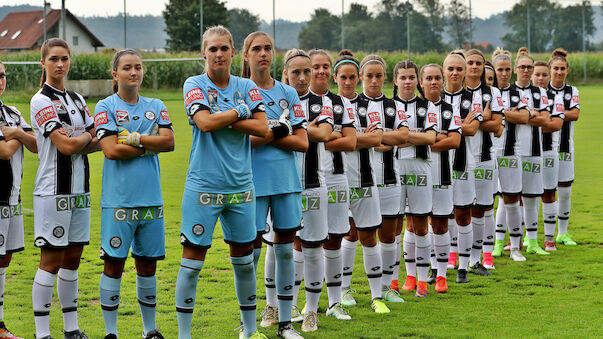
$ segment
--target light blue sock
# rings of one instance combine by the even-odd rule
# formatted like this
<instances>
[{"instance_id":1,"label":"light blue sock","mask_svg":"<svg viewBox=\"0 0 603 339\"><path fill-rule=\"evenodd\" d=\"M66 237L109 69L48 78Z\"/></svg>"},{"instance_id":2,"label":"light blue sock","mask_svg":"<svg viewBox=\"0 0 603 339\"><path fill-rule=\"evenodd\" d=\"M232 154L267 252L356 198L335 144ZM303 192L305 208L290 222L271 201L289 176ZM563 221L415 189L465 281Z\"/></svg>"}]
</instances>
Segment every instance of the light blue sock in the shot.
<instances>
[{"instance_id":1,"label":"light blue sock","mask_svg":"<svg viewBox=\"0 0 603 339\"><path fill-rule=\"evenodd\" d=\"M293 257L293 242L280 244L275 243L273 246L276 262L276 274L275 272L278 303L278 310L279 323L286 323L291 321L291 315L293 295L293 287L295 280L295 271Z\"/></svg>"},{"instance_id":2,"label":"light blue sock","mask_svg":"<svg viewBox=\"0 0 603 339\"><path fill-rule=\"evenodd\" d=\"M145 335L156 328L155 320L155 316L157 293L157 285L156 276L145 277L137 275L136 285L137 283L137 296L141 313L143 325L143 330Z\"/></svg>"},{"instance_id":3,"label":"light blue sock","mask_svg":"<svg viewBox=\"0 0 603 339\"><path fill-rule=\"evenodd\" d=\"M182 258L176 284L175 300L178 323L178 339L191 339L191 326L196 296L196 290L200 272L203 266L204 261Z\"/></svg>"},{"instance_id":4,"label":"light blue sock","mask_svg":"<svg viewBox=\"0 0 603 339\"><path fill-rule=\"evenodd\" d=\"M248 338L253 333L257 331L256 316L256 277L254 267L253 254L241 257L231 257L231 261L234 273L235 288L240 308L241 317L243 324L245 337Z\"/></svg>"},{"instance_id":5,"label":"light blue sock","mask_svg":"<svg viewBox=\"0 0 603 339\"><path fill-rule=\"evenodd\" d=\"M106 334L118 334L117 329L118 308L120 300L120 288L121 278L112 278L102 273L100 281L100 299L106 331Z\"/></svg>"},{"instance_id":6,"label":"light blue sock","mask_svg":"<svg viewBox=\"0 0 603 339\"><path fill-rule=\"evenodd\" d=\"M257 269L259 261L261 256L262 248L260 247L258 248L254 248L253 254L254 264L254 268L256 273L257 273Z\"/></svg>"}]
</instances>

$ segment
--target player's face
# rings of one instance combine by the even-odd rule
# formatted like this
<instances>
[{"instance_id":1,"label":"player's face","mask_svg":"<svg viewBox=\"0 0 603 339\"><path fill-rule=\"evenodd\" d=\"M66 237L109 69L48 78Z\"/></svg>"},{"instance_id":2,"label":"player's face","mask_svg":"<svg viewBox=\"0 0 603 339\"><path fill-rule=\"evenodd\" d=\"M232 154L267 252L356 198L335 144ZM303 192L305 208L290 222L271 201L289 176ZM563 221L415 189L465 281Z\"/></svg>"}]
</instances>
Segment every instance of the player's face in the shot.
<instances>
[{"instance_id":1,"label":"player's face","mask_svg":"<svg viewBox=\"0 0 603 339\"><path fill-rule=\"evenodd\" d=\"M400 97L409 99L413 97L418 82L418 78L416 72L414 68L409 68L405 69L399 69L397 73L396 77L393 82L398 86L399 92Z\"/></svg>"},{"instance_id":2,"label":"player's face","mask_svg":"<svg viewBox=\"0 0 603 339\"><path fill-rule=\"evenodd\" d=\"M421 80L421 85L426 96L434 98L439 98L439 96L444 84L443 76L439 68L434 66L424 68Z\"/></svg>"},{"instance_id":3,"label":"player's face","mask_svg":"<svg viewBox=\"0 0 603 339\"><path fill-rule=\"evenodd\" d=\"M534 69L533 62L530 58L526 57L521 57L517 62L517 64L515 68L515 72L517 75L518 80L522 83L528 83L530 80L532 76Z\"/></svg>"},{"instance_id":4,"label":"player's face","mask_svg":"<svg viewBox=\"0 0 603 339\"><path fill-rule=\"evenodd\" d=\"M511 61L505 58L497 60L494 64L494 67L499 87L502 88L506 88L510 81L512 74L512 68Z\"/></svg>"},{"instance_id":5,"label":"player's face","mask_svg":"<svg viewBox=\"0 0 603 339\"><path fill-rule=\"evenodd\" d=\"M569 71L567 64L564 60L555 60L551 63L550 67L551 77L551 81L558 85L555 87L558 87L564 82L567 75Z\"/></svg>"},{"instance_id":6,"label":"player's face","mask_svg":"<svg viewBox=\"0 0 603 339\"><path fill-rule=\"evenodd\" d=\"M313 89L325 91L327 88L328 90L329 80L331 76L331 66L330 59L326 55L318 53L320 54L314 54L311 58L312 69L312 73L311 84Z\"/></svg>"},{"instance_id":7,"label":"player's face","mask_svg":"<svg viewBox=\"0 0 603 339\"><path fill-rule=\"evenodd\" d=\"M382 89L385 78L385 71L383 67L380 63L372 62L365 65L362 73L363 89L364 93L370 97L374 98L379 97L382 93Z\"/></svg>"},{"instance_id":8,"label":"player's face","mask_svg":"<svg viewBox=\"0 0 603 339\"><path fill-rule=\"evenodd\" d=\"M460 57L451 56L446 58L443 66L444 70L444 75L446 79L447 83L456 88L461 88L463 80L466 74L466 64Z\"/></svg>"},{"instance_id":9,"label":"player's face","mask_svg":"<svg viewBox=\"0 0 603 339\"><path fill-rule=\"evenodd\" d=\"M5 90L6 82L6 75L5 68L3 64L0 64L0 94L1 96L4 90Z\"/></svg>"},{"instance_id":10,"label":"player's face","mask_svg":"<svg viewBox=\"0 0 603 339\"><path fill-rule=\"evenodd\" d=\"M486 76L485 75L486 80L486 84L489 86L493 86L494 84L494 80L495 74L494 70L493 70L489 68L485 68Z\"/></svg>"},{"instance_id":11,"label":"player's face","mask_svg":"<svg viewBox=\"0 0 603 339\"><path fill-rule=\"evenodd\" d=\"M312 65L309 59L303 56L299 56L289 60L288 67L285 71L285 75L289 81L289 85L296 89L298 95L303 95L307 93L310 82L312 71Z\"/></svg>"},{"instance_id":12,"label":"player's face","mask_svg":"<svg viewBox=\"0 0 603 339\"><path fill-rule=\"evenodd\" d=\"M550 75L549 70L547 66L535 66L533 74L531 79L534 85L539 87L546 88L548 84L550 81Z\"/></svg>"},{"instance_id":13,"label":"player's face","mask_svg":"<svg viewBox=\"0 0 603 339\"><path fill-rule=\"evenodd\" d=\"M244 56L249 63L251 68L257 71L262 71L269 70L271 65L273 56L272 49L272 42L267 36L263 35L259 35L252 41L248 50L246 51Z\"/></svg>"},{"instance_id":14,"label":"player's face","mask_svg":"<svg viewBox=\"0 0 603 339\"><path fill-rule=\"evenodd\" d=\"M467 67L467 76L473 78L480 78L484 69L484 62L483 58L479 55L472 55L467 57L466 61Z\"/></svg>"},{"instance_id":15,"label":"player's face","mask_svg":"<svg viewBox=\"0 0 603 339\"><path fill-rule=\"evenodd\" d=\"M70 56L68 50L63 47L56 46L54 47L50 47L46 56L41 62L48 78L59 79L63 79L67 74L69 70L70 64Z\"/></svg>"},{"instance_id":16,"label":"player's face","mask_svg":"<svg viewBox=\"0 0 603 339\"><path fill-rule=\"evenodd\" d=\"M118 83L118 88L137 88L141 85L143 78L143 68L141 59L137 55L131 54L125 54L120 57L117 67L117 71L113 71L113 77Z\"/></svg>"},{"instance_id":17,"label":"player's face","mask_svg":"<svg viewBox=\"0 0 603 339\"><path fill-rule=\"evenodd\" d=\"M353 98L355 95L355 91L358 81L359 81L358 70L354 65L350 64L341 64L337 69L337 74L333 77L338 86L339 94L340 94L347 98Z\"/></svg>"},{"instance_id":18,"label":"player's face","mask_svg":"<svg viewBox=\"0 0 603 339\"><path fill-rule=\"evenodd\" d=\"M235 52L233 47L230 42L229 37L225 35L211 34L206 38L206 45L203 51L203 55L206 59L207 67L212 71L217 71L221 72L226 71L230 71L231 62Z\"/></svg>"}]
</instances>

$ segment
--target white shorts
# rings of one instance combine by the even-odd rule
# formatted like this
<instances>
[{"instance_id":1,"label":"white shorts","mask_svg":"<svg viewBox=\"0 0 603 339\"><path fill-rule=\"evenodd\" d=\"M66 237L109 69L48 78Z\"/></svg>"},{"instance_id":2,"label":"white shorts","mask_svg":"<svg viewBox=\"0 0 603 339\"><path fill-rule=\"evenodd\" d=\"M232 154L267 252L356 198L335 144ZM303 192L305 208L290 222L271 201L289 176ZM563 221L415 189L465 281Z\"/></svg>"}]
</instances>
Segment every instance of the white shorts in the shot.
<instances>
[{"instance_id":1,"label":"white shorts","mask_svg":"<svg viewBox=\"0 0 603 339\"><path fill-rule=\"evenodd\" d=\"M542 159L541 157L531 156L521 156L522 164L522 196L527 197L538 197L542 195L544 191L543 186Z\"/></svg>"},{"instance_id":2,"label":"white shorts","mask_svg":"<svg viewBox=\"0 0 603 339\"><path fill-rule=\"evenodd\" d=\"M571 184L574 180L574 153L566 152L559 152L559 169L558 180L559 184Z\"/></svg>"},{"instance_id":3,"label":"white shorts","mask_svg":"<svg viewBox=\"0 0 603 339\"><path fill-rule=\"evenodd\" d=\"M476 168L474 172L476 197L475 204L477 207L484 208L492 207L494 202L493 195L495 184L494 176L495 162L493 159L488 161L480 162L476 162Z\"/></svg>"},{"instance_id":4,"label":"white shorts","mask_svg":"<svg viewBox=\"0 0 603 339\"><path fill-rule=\"evenodd\" d=\"M455 207L462 208L467 208L472 206L475 202L476 193L475 192L475 179L474 177L475 173L473 168L468 168L465 172L453 171L453 202Z\"/></svg>"},{"instance_id":5,"label":"white shorts","mask_svg":"<svg viewBox=\"0 0 603 339\"><path fill-rule=\"evenodd\" d=\"M316 244L322 243L327 241L328 233L328 196L326 187L320 187L303 190L302 193L302 219L301 224L302 228L297 232L297 236L305 243Z\"/></svg>"},{"instance_id":6,"label":"white shorts","mask_svg":"<svg viewBox=\"0 0 603 339\"><path fill-rule=\"evenodd\" d=\"M382 185L378 186L380 205L381 213L383 217L396 218L400 214L401 206L401 190L400 185L396 184L390 185Z\"/></svg>"},{"instance_id":7,"label":"white shorts","mask_svg":"<svg viewBox=\"0 0 603 339\"><path fill-rule=\"evenodd\" d=\"M494 189L493 195L502 195L501 186L500 182L498 166L496 166L494 170L494 176L495 180Z\"/></svg>"},{"instance_id":8,"label":"white shorts","mask_svg":"<svg viewBox=\"0 0 603 339\"><path fill-rule=\"evenodd\" d=\"M350 188L350 211L354 220L356 228L360 230L371 230L380 228L382 220L380 207L379 192L376 185L371 187Z\"/></svg>"},{"instance_id":9,"label":"white shorts","mask_svg":"<svg viewBox=\"0 0 603 339\"><path fill-rule=\"evenodd\" d=\"M76 245L80 246L89 244L90 232L90 208L91 202L89 193L74 195L34 196L33 200L34 212L34 232L35 246L37 247L65 249L70 245Z\"/></svg>"},{"instance_id":10,"label":"white shorts","mask_svg":"<svg viewBox=\"0 0 603 339\"><path fill-rule=\"evenodd\" d=\"M522 190L522 176L521 157L514 155L512 156L504 156L498 157L498 168L494 170L498 173L498 178L495 177L494 187L497 187L496 182L500 183L500 190L502 194L509 195L519 195Z\"/></svg>"},{"instance_id":11,"label":"white shorts","mask_svg":"<svg viewBox=\"0 0 603 339\"><path fill-rule=\"evenodd\" d=\"M545 191L555 191L558 185L559 171L559 153L553 150L543 152L543 164L542 168L543 180L543 187Z\"/></svg>"},{"instance_id":12,"label":"white shorts","mask_svg":"<svg viewBox=\"0 0 603 339\"><path fill-rule=\"evenodd\" d=\"M428 161L415 159L403 159L400 164L401 205L400 210L404 209L405 205L408 204L408 214L412 216L427 216L431 213L432 207L432 203L433 183L432 178L431 165Z\"/></svg>"},{"instance_id":13,"label":"white shorts","mask_svg":"<svg viewBox=\"0 0 603 339\"><path fill-rule=\"evenodd\" d=\"M327 185L328 195L328 234L335 236L345 236L349 234L350 228L348 213L349 213L349 188L346 177L344 180L337 183L329 184Z\"/></svg>"},{"instance_id":14,"label":"white shorts","mask_svg":"<svg viewBox=\"0 0 603 339\"><path fill-rule=\"evenodd\" d=\"M433 187L433 202L432 211L431 215L434 217L447 218L453 215L454 208L453 201L453 185L437 185Z\"/></svg>"},{"instance_id":15,"label":"white shorts","mask_svg":"<svg viewBox=\"0 0 603 339\"><path fill-rule=\"evenodd\" d=\"M24 250L24 227L22 211L22 207L20 203L19 205L5 206L0 206L0 257L4 256L8 254Z\"/></svg>"}]
</instances>

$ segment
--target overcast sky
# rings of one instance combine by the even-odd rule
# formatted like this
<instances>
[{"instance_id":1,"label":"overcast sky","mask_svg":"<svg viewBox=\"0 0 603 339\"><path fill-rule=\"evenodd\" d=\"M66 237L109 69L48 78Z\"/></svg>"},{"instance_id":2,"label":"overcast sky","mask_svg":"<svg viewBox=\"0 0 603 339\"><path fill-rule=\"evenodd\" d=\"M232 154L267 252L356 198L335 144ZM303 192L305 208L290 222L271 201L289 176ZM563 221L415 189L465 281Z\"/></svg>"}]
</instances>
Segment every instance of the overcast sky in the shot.
<instances>
[{"instance_id":1,"label":"overcast sky","mask_svg":"<svg viewBox=\"0 0 603 339\"><path fill-rule=\"evenodd\" d=\"M342 0L302 0L305 6L301 7L296 0L276 0L276 18L299 22L309 20L314 9L321 7L329 9L333 13L341 13ZM67 8L77 16L106 16L119 14L123 12L124 0L65 0ZM474 17L486 18L509 9L520 0L472 0L472 11ZM227 8L245 8L258 15L264 20L268 22L272 21L272 6L273 0L225 0ZM126 9L129 15L160 15L168 0L126 0ZM44 0L1 0L0 3L8 5L28 4L41 6ZM371 11L380 0L344 0L346 12L352 2L365 4ZM47 0L53 8L61 8L61 0ZM579 0L556 0L564 5L581 1ZM443 3L447 3L451 0L442 0ZM470 0L463 0L468 4Z\"/></svg>"}]
</instances>

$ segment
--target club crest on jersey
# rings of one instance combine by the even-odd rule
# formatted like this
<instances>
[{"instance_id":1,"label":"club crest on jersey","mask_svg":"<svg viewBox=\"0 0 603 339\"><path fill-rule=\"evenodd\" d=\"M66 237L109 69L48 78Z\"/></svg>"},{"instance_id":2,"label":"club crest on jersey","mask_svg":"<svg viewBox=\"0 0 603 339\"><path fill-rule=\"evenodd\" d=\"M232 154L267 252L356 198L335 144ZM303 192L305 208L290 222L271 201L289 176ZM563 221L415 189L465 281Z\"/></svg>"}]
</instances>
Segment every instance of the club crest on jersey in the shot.
<instances>
[{"instance_id":1,"label":"club crest on jersey","mask_svg":"<svg viewBox=\"0 0 603 339\"><path fill-rule=\"evenodd\" d=\"M428 113L428 119L429 123L437 123L437 117L436 113Z\"/></svg>"},{"instance_id":2,"label":"club crest on jersey","mask_svg":"<svg viewBox=\"0 0 603 339\"><path fill-rule=\"evenodd\" d=\"M535 93L534 92L533 97L535 100L539 100L541 97L540 93Z\"/></svg>"},{"instance_id":3,"label":"club crest on jersey","mask_svg":"<svg viewBox=\"0 0 603 339\"><path fill-rule=\"evenodd\" d=\"M481 103L475 103L477 104L473 104L473 110L476 112L482 113L482 110Z\"/></svg>"},{"instance_id":4,"label":"club crest on jersey","mask_svg":"<svg viewBox=\"0 0 603 339\"><path fill-rule=\"evenodd\" d=\"M118 125L125 124L129 124L130 122L129 114L128 111L117 110L116 113L117 119L117 123Z\"/></svg>"},{"instance_id":5,"label":"club crest on jersey","mask_svg":"<svg viewBox=\"0 0 603 339\"><path fill-rule=\"evenodd\" d=\"M358 108L358 115L363 117L366 116L367 112L367 109L365 107L362 107Z\"/></svg>"},{"instance_id":6,"label":"club crest on jersey","mask_svg":"<svg viewBox=\"0 0 603 339\"><path fill-rule=\"evenodd\" d=\"M165 121L169 122L171 121L167 110L161 110L160 115L161 113L161 118Z\"/></svg>"},{"instance_id":7,"label":"club crest on jersey","mask_svg":"<svg viewBox=\"0 0 603 339\"><path fill-rule=\"evenodd\" d=\"M262 100L261 94L260 93L258 89L251 89L248 94L251 101L254 102ZM280 103L279 104L280 106Z\"/></svg>"},{"instance_id":8,"label":"club crest on jersey","mask_svg":"<svg viewBox=\"0 0 603 339\"><path fill-rule=\"evenodd\" d=\"M115 236L110 239L110 245L111 247L116 249L120 247L122 243L121 237Z\"/></svg>"},{"instance_id":9,"label":"club crest on jersey","mask_svg":"<svg viewBox=\"0 0 603 339\"><path fill-rule=\"evenodd\" d=\"M448 110L444 110L442 113L443 118L446 119L450 119L452 116L452 112Z\"/></svg>"},{"instance_id":10,"label":"club crest on jersey","mask_svg":"<svg viewBox=\"0 0 603 339\"><path fill-rule=\"evenodd\" d=\"M66 114L67 112L66 108L65 108L60 100L53 100L52 102L54 105L58 114Z\"/></svg>"},{"instance_id":11,"label":"club crest on jersey","mask_svg":"<svg viewBox=\"0 0 603 339\"><path fill-rule=\"evenodd\" d=\"M394 108L392 107L387 107L385 111L386 115L389 115L387 116L393 117L396 113Z\"/></svg>"},{"instance_id":12,"label":"club crest on jersey","mask_svg":"<svg viewBox=\"0 0 603 339\"><path fill-rule=\"evenodd\" d=\"M518 103L520 99L519 98L518 96L511 96L511 101L514 103Z\"/></svg>"},{"instance_id":13,"label":"club crest on jersey","mask_svg":"<svg viewBox=\"0 0 603 339\"><path fill-rule=\"evenodd\" d=\"M196 100L203 100L204 98L202 91L200 88L194 88L186 93L185 98L185 106L189 105Z\"/></svg>"},{"instance_id":14,"label":"club crest on jersey","mask_svg":"<svg viewBox=\"0 0 603 339\"><path fill-rule=\"evenodd\" d=\"M45 123L51 119L56 118L57 118L57 115L55 109L51 106L49 106L42 109L36 113L35 118L39 126L41 126Z\"/></svg>"},{"instance_id":15,"label":"club crest on jersey","mask_svg":"<svg viewBox=\"0 0 603 339\"><path fill-rule=\"evenodd\" d=\"M376 123L380 122L379 112L371 112L367 114L369 115L368 116L370 123Z\"/></svg>"},{"instance_id":16,"label":"club crest on jersey","mask_svg":"<svg viewBox=\"0 0 603 339\"><path fill-rule=\"evenodd\" d=\"M567 93L564 95L564 99L566 100L570 100L572 96L570 95L572 94Z\"/></svg>"},{"instance_id":17,"label":"club crest on jersey","mask_svg":"<svg viewBox=\"0 0 603 339\"><path fill-rule=\"evenodd\" d=\"M347 112L348 112L349 119L354 120L355 118L354 116L354 112L353 108L347 108Z\"/></svg>"},{"instance_id":18,"label":"club crest on jersey","mask_svg":"<svg viewBox=\"0 0 603 339\"><path fill-rule=\"evenodd\" d=\"M310 106L310 109L312 113L319 113L321 109L321 105L317 104L314 104Z\"/></svg>"},{"instance_id":19,"label":"club crest on jersey","mask_svg":"<svg viewBox=\"0 0 603 339\"><path fill-rule=\"evenodd\" d=\"M334 105L333 108L334 113L338 114L342 114L343 112L343 106L339 105Z\"/></svg>"},{"instance_id":20,"label":"club crest on jersey","mask_svg":"<svg viewBox=\"0 0 603 339\"><path fill-rule=\"evenodd\" d=\"M156 116L156 114L152 111L146 111L144 114L145 118L150 121L155 120Z\"/></svg>"},{"instance_id":21,"label":"club crest on jersey","mask_svg":"<svg viewBox=\"0 0 603 339\"><path fill-rule=\"evenodd\" d=\"M426 108L424 107L419 107L417 110L417 115L420 117L425 117L425 116L427 112Z\"/></svg>"},{"instance_id":22,"label":"club crest on jersey","mask_svg":"<svg viewBox=\"0 0 603 339\"><path fill-rule=\"evenodd\" d=\"M471 105L471 104L470 100L463 100L461 104L461 106L465 109L469 109Z\"/></svg>"},{"instance_id":23,"label":"club crest on jersey","mask_svg":"<svg viewBox=\"0 0 603 339\"><path fill-rule=\"evenodd\" d=\"M96 114L94 118L95 125L97 128L102 125L108 123L108 118L107 113L108 112L104 111Z\"/></svg>"},{"instance_id":24,"label":"club crest on jersey","mask_svg":"<svg viewBox=\"0 0 603 339\"><path fill-rule=\"evenodd\" d=\"M486 101L491 101L492 98L490 94L486 93L484 94L483 95L483 99Z\"/></svg>"},{"instance_id":25,"label":"club crest on jersey","mask_svg":"<svg viewBox=\"0 0 603 339\"><path fill-rule=\"evenodd\" d=\"M199 224L196 224L192 226L192 231L195 236L201 236L204 232L205 231L203 225Z\"/></svg>"},{"instance_id":26,"label":"club crest on jersey","mask_svg":"<svg viewBox=\"0 0 603 339\"><path fill-rule=\"evenodd\" d=\"M280 99L278 103L280 108L283 109L283 110L288 108L289 106L289 102L285 99Z\"/></svg>"}]
</instances>

